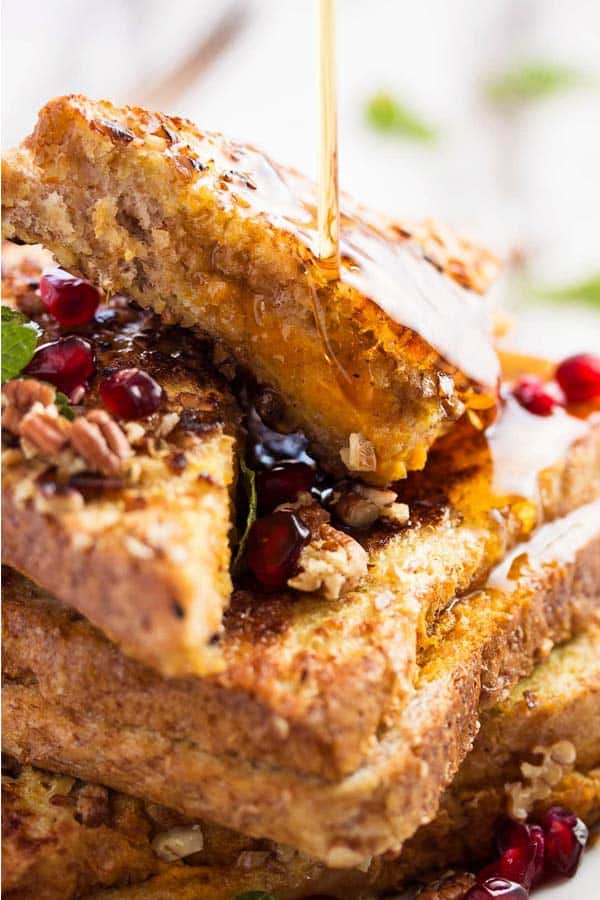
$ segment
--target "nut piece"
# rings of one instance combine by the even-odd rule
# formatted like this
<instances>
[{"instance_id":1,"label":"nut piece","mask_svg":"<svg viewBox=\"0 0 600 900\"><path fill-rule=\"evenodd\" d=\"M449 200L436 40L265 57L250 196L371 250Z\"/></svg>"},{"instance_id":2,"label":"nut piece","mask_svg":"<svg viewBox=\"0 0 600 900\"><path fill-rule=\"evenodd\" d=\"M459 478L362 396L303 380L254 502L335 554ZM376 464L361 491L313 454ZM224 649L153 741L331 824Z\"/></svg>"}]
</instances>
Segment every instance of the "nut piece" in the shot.
<instances>
[{"instance_id":1,"label":"nut piece","mask_svg":"<svg viewBox=\"0 0 600 900\"><path fill-rule=\"evenodd\" d=\"M327 599L337 599L355 587L367 574L367 554L360 544L348 535L324 523L307 546L302 549L299 559L299 573L288 581L288 586L300 591L309 592L321 591Z\"/></svg>"},{"instance_id":2,"label":"nut piece","mask_svg":"<svg viewBox=\"0 0 600 900\"><path fill-rule=\"evenodd\" d=\"M463 900L467 891L476 883L476 878L474 874L465 872L463 873L451 873L446 877L435 882L419 891L416 900Z\"/></svg>"},{"instance_id":3,"label":"nut piece","mask_svg":"<svg viewBox=\"0 0 600 900\"><path fill-rule=\"evenodd\" d=\"M406 504L396 502L397 498L396 492L392 490L374 488L357 482L348 493L342 494L335 506L336 515L347 525L354 528L366 528L380 518L386 518L404 525L409 517L409 510Z\"/></svg>"},{"instance_id":4,"label":"nut piece","mask_svg":"<svg viewBox=\"0 0 600 900\"><path fill-rule=\"evenodd\" d=\"M19 425L22 419L36 403L46 407L54 403L56 391L53 387L35 379L23 378L25 379L15 379L6 383L2 389L2 396L3 412L2 421L3 427L15 434L19 434Z\"/></svg>"},{"instance_id":5,"label":"nut piece","mask_svg":"<svg viewBox=\"0 0 600 900\"><path fill-rule=\"evenodd\" d=\"M66 418L60 416L55 405L44 406L40 402L36 402L21 420L18 426L18 431L21 436L21 445L24 453L28 457L38 454L51 458L56 456L68 445L70 436L71 424Z\"/></svg>"},{"instance_id":6,"label":"nut piece","mask_svg":"<svg viewBox=\"0 0 600 900\"><path fill-rule=\"evenodd\" d=\"M368 472L377 470L377 458L373 444L369 441L360 433L351 433L349 437L349 446L341 449L340 454L343 463L349 471L359 472L363 471Z\"/></svg>"},{"instance_id":7,"label":"nut piece","mask_svg":"<svg viewBox=\"0 0 600 900\"><path fill-rule=\"evenodd\" d=\"M564 740L555 743L549 747L537 746L531 751L542 756L542 761L538 766L525 761L520 766L524 781L508 784L504 787L509 798L509 811L515 818L523 820L527 818L531 810L537 801L546 799L551 793L552 787L559 783L565 774L573 768L576 757L576 751L574 746L570 741Z\"/></svg>"},{"instance_id":8,"label":"nut piece","mask_svg":"<svg viewBox=\"0 0 600 900\"><path fill-rule=\"evenodd\" d=\"M72 426L71 433L71 443L73 447L83 458L90 467L106 475L116 475L121 471L123 462L131 456L132 452L129 442L121 429L107 412L97 409L91 411L84 417L76 419Z\"/></svg>"},{"instance_id":9,"label":"nut piece","mask_svg":"<svg viewBox=\"0 0 600 900\"><path fill-rule=\"evenodd\" d=\"M204 846L203 834L199 825L174 827L165 832L156 835L152 842L152 846L157 856L167 862L174 862L201 851Z\"/></svg>"}]
</instances>

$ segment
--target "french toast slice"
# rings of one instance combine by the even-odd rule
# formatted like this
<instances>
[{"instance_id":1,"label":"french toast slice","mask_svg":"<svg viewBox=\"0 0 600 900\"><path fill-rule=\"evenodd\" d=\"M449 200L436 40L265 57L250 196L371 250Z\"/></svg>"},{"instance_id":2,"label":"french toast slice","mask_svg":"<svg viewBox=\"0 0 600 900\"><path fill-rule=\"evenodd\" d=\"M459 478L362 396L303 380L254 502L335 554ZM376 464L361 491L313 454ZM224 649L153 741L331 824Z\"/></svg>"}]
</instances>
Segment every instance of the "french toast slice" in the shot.
<instances>
[{"instance_id":1,"label":"french toast slice","mask_svg":"<svg viewBox=\"0 0 600 900\"><path fill-rule=\"evenodd\" d=\"M101 414L101 427L90 424L92 446L55 447L39 429L19 438L22 422L38 398L36 421L40 427L60 423L65 431L72 426L62 415L48 419L55 390L32 377L8 382L3 389L3 484L2 488L3 560L28 574L103 629L123 650L168 675L205 674L224 666L216 638L232 591L229 570L230 494L236 473L239 411L227 384L211 366L211 344L176 328L160 326L154 314L137 309L115 296L99 307L92 324L67 331L94 345L97 374L73 409L78 423ZM42 331L42 342L58 340L63 333L55 320L43 311L37 288L42 269L50 263L50 255L40 249L13 246L3 248L3 303L25 310ZM97 383L107 370L140 367L158 382L163 392L160 407L151 417L119 426L101 407ZM107 471L104 454L114 445L104 437L106 427L116 430L122 457L114 471ZM24 389L34 392L21 409L19 399Z\"/></svg>"},{"instance_id":2,"label":"french toast slice","mask_svg":"<svg viewBox=\"0 0 600 900\"><path fill-rule=\"evenodd\" d=\"M253 761L291 766L301 772L334 778L351 773L363 762L386 722L413 689L416 653L430 641L436 617L454 597L472 589L515 542L525 537L537 523L562 515L600 494L600 422L593 416L583 421L560 410L544 419L525 413L509 395L503 402L503 414L492 432L481 433L464 423L433 448L426 473L414 473L402 484L402 497L410 503L411 517L406 525L383 522L355 534L368 552L368 574L362 587L335 601L294 592L266 595L253 588L236 590L231 613L221 636L222 673L214 678L167 680L123 658L108 644L89 639L106 672L114 672L118 658L120 702L90 673L85 690L127 726L146 721L198 742L204 751L214 752L225 747ZM81 594L81 570L90 560L53 528L48 515L33 516L28 506L5 530L5 552L12 548L7 559L75 608L98 596L97 571L85 568L89 590ZM139 634L149 654L141 659L165 672L165 660L151 655L157 648L152 630ZM30 257L29 268L19 275L25 288L34 274L31 250L9 247L18 260ZM26 478L6 487L5 516L10 512ZM103 495L99 483L93 498L94 509L110 507L114 492ZM111 625L101 604L88 614L101 629ZM133 590L126 599L142 617L145 609ZM83 681L66 678L75 695ZM115 588L110 565L101 575ZM43 543L47 551L42 555L30 551ZM124 592L137 582L124 582ZM177 331L184 342L192 339Z\"/></svg>"},{"instance_id":3,"label":"french toast slice","mask_svg":"<svg viewBox=\"0 0 600 900\"><path fill-rule=\"evenodd\" d=\"M38 679L50 696L60 686L63 702L75 711L84 705L126 727L148 726L194 742L204 751L215 754L225 749L255 763L267 762L331 779L350 774L361 765L387 724L414 690L416 656L439 647L439 615L453 600L478 586L507 550L528 533L535 518L553 520L600 494L600 437L597 424L577 420L522 418L519 408L511 408L498 425L499 443L506 444L534 429L551 462L562 450L564 423L575 442L554 465L543 468L530 498L493 493L500 475L492 449L478 432L442 442L430 459L431 478L410 477L405 485L413 516L405 528L377 524L361 538L369 554L369 571L364 586L335 602L291 593L264 595L254 589L236 590L220 641L226 668L214 678L166 679L123 655L84 621L73 621L67 609L56 613L61 629L77 633L79 650L31 640L32 633L41 635L57 626L38 603L35 626L26 618L20 623L20 599L28 587L9 573L4 581L5 604L14 604L14 628L4 636L7 645L14 641L21 663L30 656L34 662ZM525 458L519 480L536 483L536 469Z\"/></svg>"},{"instance_id":4,"label":"french toast slice","mask_svg":"<svg viewBox=\"0 0 600 900\"><path fill-rule=\"evenodd\" d=\"M530 811L535 812L556 804L567 806L591 825L600 815L600 631L594 627L557 649L485 715L474 746L442 799L436 818L417 832L396 859L375 858L365 870L332 870L287 847L246 837L206 821L194 822L168 810L65 775L55 775L8 761L3 782L3 836L4 887L7 900L75 900L80 897L101 897L107 900L130 900L168 897L172 900L229 900L246 890L273 892L279 900L295 900L315 893L351 899L395 888L435 870L475 865L492 855L494 826L498 816L510 808L511 784L521 781L520 763L540 760L540 745L546 754L567 749L574 762L564 765L545 796ZM186 859L164 860L165 848L171 846Z\"/></svg>"},{"instance_id":5,"label":"french toast slice","mask_svg":"<svg viewBox=\"0 0 600 900\"><path fill-rule=\"evenodd\" d=\"M537 530L533 537L494 571L483 588L457 601L439 620L437 646L428 645L420 655L415 691L381 725L377 738L361 765L348 776L334 779L303 774L288 766L247 759L229 749L207 752L199 738L182 737L149 722L125 724L97 695L86 698L85 708L75 707L67 690L65 697L48 675L47 664L36 655L23 653L21 640L11 638L12 620L23 633L12 603L6 607L4 720L3 735L5 751L26 762L100 783L173 808L193 819L207 818L255 837L267 837L295 847L338 869L362 864L366 858L389 851L397 852L419 826L434 817L442 793L466 755L477 731L479 710L503 697L511 686L554 646L598 619L600 586L600 501L595 501ZM80 631L62 622L60 628L35 628L27 633L41 633L58 660L66 659L69 646L76 661ZM102 681L110 692L111 673L103 673ZM80 678L74 665L71 679Z\"/></svg>"},{"instance_id":6,"label":"french toast slice","mask_svg":"<svg viewBox=\"0 0 600 900\"><path fill-rule=\"evenodd\" d=\"M284 401L282 413L289 428L303 428L323 461L336 472L345 464L372 482L389 483L423 466L431 443L469 407L489 421L495 402L499 371L480 297L498 268L493 256L429 222L413 227L370 214L344 198L341 208L341 279L330 283L317 262L315 189L304 177L279 165L254 148L199 129L189 121L71 95L50 101L41 111L35 130L19 150L6 154L3 165L3 230L6 237L47 246L69 271L79 272L109 291L122 291L144 306L150 305L167 321L199 327L223 341L261 384L272 386Z\"/></svg>"}]
</instances>

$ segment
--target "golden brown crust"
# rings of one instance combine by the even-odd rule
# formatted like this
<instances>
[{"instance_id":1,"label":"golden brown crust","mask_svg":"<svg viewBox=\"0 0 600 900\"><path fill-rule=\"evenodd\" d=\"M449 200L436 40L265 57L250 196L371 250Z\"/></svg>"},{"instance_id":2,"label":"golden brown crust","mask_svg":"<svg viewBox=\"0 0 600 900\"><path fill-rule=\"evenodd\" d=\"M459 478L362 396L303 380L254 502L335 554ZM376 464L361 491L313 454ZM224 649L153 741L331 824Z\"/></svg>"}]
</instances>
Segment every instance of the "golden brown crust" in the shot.
<instances>
[{"instance_id":1,"label":"golden brown crust","mask_svg":"<svg viewBox=\"0 0 600 900\"><path fill-rule=\"evenodd\" d=\"M391 481L423 466L429 445L474 401L481 409L481 389L493 407L498 368L485 326L483 308L472 292L485 290L498 265L493 257L431 222L413 227L372 215L346 200L342 216L342 280L329 287L316 261L313 187L297 173L283 168L253 148L198 129L188 121L74 96L52 100L41 112L36 129L20 151L6 156L4 168L4 227L7 236L48 245L64 265L154 308L169 319L201 326L229 344L240 361L284 396L289 423L305 428L330 466L340 469L340 453L353 433L362 433L374 447L377 469L364 475L376 481ZM394 302L399 325L386 312Z\"/></svg>"},{"instance_id":2,"label":"golden brown crust","mask_svg":"<svg viewBox=\"0 0 600 900\"><path fill-rule=\"evenodd\" d=\"M171 811L74 779L16 765L11 762L3 787L3 845L5 897L9 900L71 900L81 897L111 900L163 900L228 900L246 890L275 891L279 900L302 900L309 891L342 896L348 900L399 886L404 880L422 876L431 869L458 865L482 858L491 850L490 833L494 820L503 807L502 790L487 788L454 797L448 791L437 819L419 832L417 840L397 860L374 859L367 871L327 869L306 856L266 841L257 841L206 822L200 824L204 847L184 863L163 863L152 849L152 841L174 827L189 828L192 824ZM566 805L591 825L600 813L600 771L570 773L554 789L547 803ZM99 814L88 822L81 816L86 794L93 793ZM476 844L476 857L466 854Z\"/></svg>"},{"instance_id":3,"label":"golden brown crust","mask_svg":"<svg viewBox=\"0 0 600 900\"><path fill-rule=\"evenodd\" d=\"M127 900L168 896L175 900L229 900L243 890L273 890L280 897L296 900L310 892L333 892L346 898L391 888L435 870L478 863L493 852L493 825L506 806L505 783L519 776L518 764L531 757L532 746L568 740L576 755L576 769L565 773L543 805L563 804L591 824L600 814L600 770L592 771L600 761L600 630L592 628L563 648L559 648L486 717L474 746L442 800L436 818L407 842L399 859L375 858L365 870L330 870L294 850L250 838L204 821L199 824L203 848L182 863L163 864L152 848L158 837L195 824L174 812L90 784L9 763L3 789L5 891L10 899L72 900L98 888L114 887L114 896ZM537 706L523 704L523 695L536 688ZM508 753L489 753L499 736ZM583 702L579 718L575 710ZM511 749L514 735L520 736Z\"/></svg>"},{"instance_id":4,"label":"golden brown crust","mask_svg":"<svg viewBox=\"0 0 600 900\"><path fill-rule=\"evenodd\" d=\"M596 497L600 490L600 424L566 419L566 440L577 439L571 448L552 422L532 416L524 423L509 401L495 433L505 445L519 446L518 459L531 489L530 499L506 493L493 442L474 430L464 429L446 437L432 452L427 472L412 474L402 486L401 498L408 501L412 516L407 526L376 524L360 537L369 553L369 574L362 588L336 602L290 594L262 595L253 590L235 592L220 643L226 667L215 681L173 686L167 695L163 687L152 716L167 708L170 722L181 714L181 732L200 740L202 748L211 751L217 742L251 760L279 762L301 771L329 778L349 774L361 764L386 721L394 716L413 688L416 650L436 652L440 632L433 628L442 609L481 581L512 544L528 535L537 520L551 520ZM145 707L151 706L158 679L130 663L122 668L123 713L138 706L143 685ZM534 430L543 447L551 447L553 464L539 474L540 459L522 437L525 426ZM77 564L76 553L64 560L66 569ZM189 706L194 707L193 726L190 722ZM23 540L24 554L32 543Z\"/></svg>"},{"instance_id":5,"label":"golden brown crust","mask_svg":"<svg viewBox=\"0 0 600 900\"><path fill-rule=\"evenodd\" d=\"M181 731L188 728L190 702L195 707L191 735L203 734L203 749L212 750L216 742L253 760L277 761L303 772L334 778L350 773L363 762L379 732L412 691L416 650L436 645L435 619L454 598L479 583L514 542L527 536L537 521L556 518L600 493L600 422L580 422L565 414L555 422L525 414L525 423L509 398L493 439L465 426L443 439L431 453L427 473L415 473L402 484L400 499L408 500L412 517L406 526L380 522L359 536L369 554L369 573L363 587L336 602L290 594L263 596L254 591L237 591L220 640L225 667L218 679L195 687L176 687L156 705L158 709L171 707L169 722L182 706ZM78 582L58 580L86 565L82 575L90 578L90 601L103 600L100 589L109 577L101 559L93 571L94 553L87 559L75 548L60 555L69 545L63 534L52 530L45 515L30 517L27 512L4 534L17 544L14 558L22 568L62 596ZM517 460L525 475L527 497L518 496L502 476L495 449L500 436L502 444L518 448ZM120 687L136 709L140 694L158 681L137 665L125 666ZM148 593L147 609L161 581L142 582L137 564L121 581ZM542 459L532 450L531 431L552 454ZM115 563L120 559L121 545L115 549ZM134 614L140 614L136 589ZM33 251L18 247L27 258ZM117 621L121 629L130 623ZM106 586L114 591L113 579Z\"/></svg>"},{"instance_id":6,"label":"golden brown crust","mask_svg":"<svg viewBox=\"0 0 600 900\"><path fill-rule=\"evenodd\" d=\"M6 749L22 760L84 777L167 804L192 817L209 817L248 834L271 837L304 850L336 867L359 863L367 856L399 848L420 823L434 816L442 788L447 785L466 753L475 734L480 701L497 699L518 677L528 673L537 658L597 617L600 580L598 504L573 513L562 524L565 536L557 557L552 540L557 528L550 526L548 546L522 567L510 590L496 587L465 600L447 614L453 621L433 658L423 660L417 692L389 722L364 763L354 774L336 781L303 776L285 768L252 763L226 753L206 753L195 743L149 727L125 727L107 716L75 712L26 678L6 686L4 736Z\"/></svg>"},{"instance_id":7,"label":"golden brown crust","mask_svg":"<svg viewBox=\"0 0 600 900\"><path fill-rule=\"evenodd\" d=\"M229 570L230 495L236 464L235 438L240 416L228 389L206 362L211 349L208 343L163 327L150 315L114 298L101 307L101 318L77 332L94 342L99 373L107 366L143 368L159 381L165 393L161 407L151 418L135 424L137 435L130 430L130 423L117 424L100 407L96 377L75 409L74 423L58 415L51 396L27 396L38 403L16 415L13 385L42 385L36 381L8 383L3 393L9 415L3 464L2 508L3 524L3 560L34 578L59 598L90 618L127 652L166 674L208 673L224 666L215 637L231 592ZM56 322L33 306L41 270L49 261L49 255L31 248L5 248L2 300L27 309L43 330L45 341L61 334ZM60 447L44 427L57 422L63 425ZM171 462L176 453L182 465L175 469ZM169 352L176 349L177 363Z\"/></svg>"}]
</instances>

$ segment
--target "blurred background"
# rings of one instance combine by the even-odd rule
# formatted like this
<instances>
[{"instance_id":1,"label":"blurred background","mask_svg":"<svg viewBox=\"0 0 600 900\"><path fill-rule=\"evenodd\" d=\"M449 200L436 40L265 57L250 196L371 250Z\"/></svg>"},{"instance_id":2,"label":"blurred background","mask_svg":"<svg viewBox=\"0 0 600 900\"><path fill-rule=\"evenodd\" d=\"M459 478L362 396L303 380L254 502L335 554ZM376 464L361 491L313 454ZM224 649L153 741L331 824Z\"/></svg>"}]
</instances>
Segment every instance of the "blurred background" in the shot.
<instances>
[{"instance_id":1,"label":"blurred background","mask_svg":"<svg viewBox=\"0 0 600 900\"><path fill-rule=\"evenodd\" d=\"M497 293L509 308L519 310L519 324L507 340L512 346L560 357L573 350L600 348L600 8L599 0L419 0L337 0L337 31L341 186L364 202L400 217L438 217L493 247L507 262ZM273 156L315 175L317 156L317 0L3 0L3 146L11 145L31 130L37 109L52 95L81 91L97 97L146 105L195 119L202 127L224 131L268 149Z\"/></svg>"}]
</instances>

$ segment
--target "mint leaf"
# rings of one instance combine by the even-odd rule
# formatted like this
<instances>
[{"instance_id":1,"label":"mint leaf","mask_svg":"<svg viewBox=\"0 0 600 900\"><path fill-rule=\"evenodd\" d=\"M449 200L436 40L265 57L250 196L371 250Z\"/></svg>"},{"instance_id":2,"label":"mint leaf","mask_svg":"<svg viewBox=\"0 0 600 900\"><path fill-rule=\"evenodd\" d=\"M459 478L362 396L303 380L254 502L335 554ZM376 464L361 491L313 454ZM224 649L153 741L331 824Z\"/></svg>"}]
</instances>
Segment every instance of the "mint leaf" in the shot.
<instances>
[{"instance_id":1,"label":"mint leaf","mask_svg":"<svg viewBox=\"0 0 600 900\"><path fill-rule=\"evenodd\" d=\"M249 891L236 895L235 900L276 900L276 898L270 893L258 890L260 891Z\"/></svg>"},{"instance_id":2,"label":"mint leaf","mask_svg":"<svg viewBox=\"0 0 600 900\"><path fill-rule=\"evenodd\" d=\"M593 307L600 308L600 273L592 275L588 278L570 285L566 285L558 288L540 288L534 289L535 296L541 299L559 303L566 302L575 302L589 305Z\"/></svg>"},{"instance_id":3,"label":"mint leaf","mask_svg":"<svg viewBox=\"0 0 600 900\"><path fill-rule=\"evenodd\" d=\"M68 398L64 393L57 391L55 397L55 401L59 414L71 421L74 419L74 412Z\"/></svg>"},{"instance_id":4,"label":"mint leaf","mask_svg":"<svg viewBox=\"0 0 600 900\"><path fill-rule=\"evenodd\" d=\"M244 529L238 545L233 565L234 570L238 569L242 559L250 530L257 517L256 473L248 467L243 456L241 454L239 460L242 480L248 503L248 510L247 517ZM268 898L268 894L263 896Z\"/></svg>"},{"instance_id":5,"label":"mint leaf","mask_svg":"<svg viewBox=\"0 0 600 900\"><path fill-rule=\"evenodd\" d=\"M382 91L373 95L366 105L366 118L369 125L377 131L396 135L403 138L424 142L434 142L439 137L438 132L434 127L422 119L416 112L402 104L400 100L388 93Z\"/></svg>"},{"instance_id":6,"label":"mint leaf","mask_svg":"<svg viewBox=\"0 0 600 900\"><path fill-rule=\"evenodd\" d=\"M541 100L586 83L587 79L582 72L572 67L545 61L531 61L521 63L510 68L488 82L486 89L487 96L494 103L508 105Z\"/></svg>"},{"instance_id":7,"label":"mint leaf","mask_svg":"<svg viewBox=\"0 0 600 900\"><path fill-rule=\"evenodd\" d=\"M37 341L41 331L35 323L28 321L24 315L3 305L1 317L1 335L2 339L1 356L1 379L3 383L19 375L32 358L34 353Z\"/></svg>"},{"instance_id":8,"label":"mint leaf","mask_svg":"<svg viewBox=\"0 0 600 900\"><path fill-rule=\"evenodd\" d=\"M24 314L6 305L1 305L1 323L8 322L26 323L27 320Z\"/></svg>"}]
</instances>

